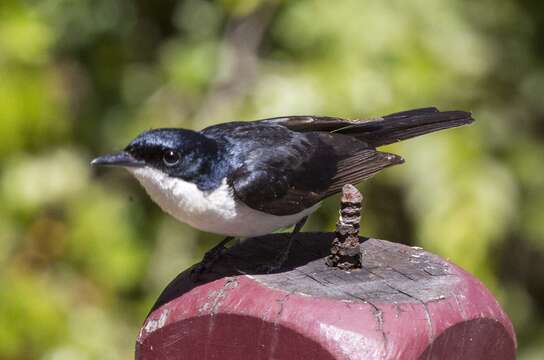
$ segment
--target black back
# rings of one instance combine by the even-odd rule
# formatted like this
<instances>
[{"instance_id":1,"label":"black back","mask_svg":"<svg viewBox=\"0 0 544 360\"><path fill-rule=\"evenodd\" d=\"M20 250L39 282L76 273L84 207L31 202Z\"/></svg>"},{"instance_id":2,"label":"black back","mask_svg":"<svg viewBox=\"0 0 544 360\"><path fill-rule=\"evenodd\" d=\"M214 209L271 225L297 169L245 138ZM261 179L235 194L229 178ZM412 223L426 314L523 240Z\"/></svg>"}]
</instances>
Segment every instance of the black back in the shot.
<instances>
[{"instance_id":1,"label":"black back","mask_svg":"<svg viewBox=\"0 0 544 360\"><path fill-rule=\"evenodd\" d=\"M340 191L342 186L348 182L357 183L385 167L402 162L401 158L395 155L378 152L367 144L351 136L321 132L297 132L280 125L257 122L238 122L217 125L203 130L203 134L217 141L225 150L227 154L223 159L231 164L231 170L227 176L228 181L238 199L250 207L273 215L288 215L300 212L314 205L326 197Z\"/></svg>"}]
</instances>

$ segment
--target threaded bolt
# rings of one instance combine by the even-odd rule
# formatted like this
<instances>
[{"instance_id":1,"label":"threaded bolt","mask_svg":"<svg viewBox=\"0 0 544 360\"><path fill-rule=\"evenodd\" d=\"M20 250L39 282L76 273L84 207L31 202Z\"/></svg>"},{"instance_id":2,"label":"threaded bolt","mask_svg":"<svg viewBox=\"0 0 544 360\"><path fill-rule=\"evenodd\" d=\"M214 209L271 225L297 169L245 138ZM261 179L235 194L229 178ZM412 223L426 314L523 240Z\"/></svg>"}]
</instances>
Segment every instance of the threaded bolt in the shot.
<instances>
[{"instance_id":1,"label":"threaded bolt","mask_svg":"<svg viewBox=\"0 0 544 360\"><path fill-rule=\"evenodd\" d=\"M361 268L361 254L359 233L360 227L361 209L363 197L356 187L350 184L345 184L342 189L342 195L338 221L336 225L335 238L333 241L329 255L326 260L327 264L333 267L337 267L343 270L351 270Z\"/></svg>"}]
</instances>

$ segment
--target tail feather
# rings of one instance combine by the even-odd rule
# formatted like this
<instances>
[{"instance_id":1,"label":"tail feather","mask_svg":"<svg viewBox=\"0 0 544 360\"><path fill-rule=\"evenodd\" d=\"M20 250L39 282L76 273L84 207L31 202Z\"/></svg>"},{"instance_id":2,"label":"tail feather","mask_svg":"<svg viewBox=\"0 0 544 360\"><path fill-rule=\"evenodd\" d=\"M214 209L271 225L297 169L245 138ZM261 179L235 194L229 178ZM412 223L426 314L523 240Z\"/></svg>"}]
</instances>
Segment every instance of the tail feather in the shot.
<instances>
[{"instance_id":1,"label":"tail feather","mask_svg":"<svg viewBox=\"0 0 544 360\"><path fill-rule=\"evenodd\" d=\"M449 128L460 126L474 122L470 112L458 111L449 111L441 112L435 108L422 108L388 115L373 121L363 122L339 129L339 133L349 134L366 142L375 147L389 144L425 134Z\"/></svg>"},{"instance_id":2,"label":"tail feather","mask_svg":"<svg viewBox=\"0 0 544 360\"><path fill-rule=\"evenodd\" d=\"M348 120L336 117L316 116L289 116L261 120L261 122L284 126L294 131L301 132L307 132L314 131L347 134L364 141L374 147L385 145L436 131L468 124L474 121L470 112L460 111L440 111L434 107L428 107L395 113L379 118L367 120Z\"/></svg>"}]
</instances>

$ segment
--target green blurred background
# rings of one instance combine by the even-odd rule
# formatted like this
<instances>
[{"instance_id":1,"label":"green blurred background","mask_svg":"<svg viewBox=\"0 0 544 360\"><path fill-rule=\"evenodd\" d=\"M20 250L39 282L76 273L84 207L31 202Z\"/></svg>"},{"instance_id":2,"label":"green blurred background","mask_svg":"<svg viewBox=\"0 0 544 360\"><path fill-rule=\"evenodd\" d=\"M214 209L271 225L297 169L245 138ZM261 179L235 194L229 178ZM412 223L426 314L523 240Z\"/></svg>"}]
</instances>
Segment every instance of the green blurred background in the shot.
<instances>
[{"instance_id":1,"label":"green blurred background","mask_svg":"<svg viewBox=\"0 0 544 360\"><path fill-rule=\"evenodd\" d=\"M355 118L373 116L428 105L473 111L477 122L470 127L434 134L388 147L408 159L405 165L387 170L361 186L366 198L363 234L423 247L448 258L475 274L492 290L511 317L517 330L520 359L544 359L544 78L544 2L537 0L319 0L281 1L245 0L0 0L0 359L131 359L136 335L150 305L171 278L198 259L220 236L198 232L165 216L126 172L119 170L93 171L87 166L91 157L120 148L141 131L156 127L178 126L198 129L217 122L292 114L320 114ZM305 230L333 230L338 199L331 199L314 216Z\"/></svg>"}]
</instances>

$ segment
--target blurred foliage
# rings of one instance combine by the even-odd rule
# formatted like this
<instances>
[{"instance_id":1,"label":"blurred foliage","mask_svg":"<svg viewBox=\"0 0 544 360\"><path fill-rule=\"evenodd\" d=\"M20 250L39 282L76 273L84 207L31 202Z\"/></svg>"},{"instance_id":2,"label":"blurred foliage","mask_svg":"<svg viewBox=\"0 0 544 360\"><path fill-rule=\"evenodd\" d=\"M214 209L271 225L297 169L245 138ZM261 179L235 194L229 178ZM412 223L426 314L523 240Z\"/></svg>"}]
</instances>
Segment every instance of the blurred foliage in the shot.
<instances>
[{"instance_id":1,"label":"blurred foliage","mask_svg":"<svg viewBox=\"0 0 544 360\"><path fill-rule=\"evenodd\" d=\"M521 360L544 358L544 173L541 168L544 157L544 4L536 0L436 0L432 1L326 0L269 1L261 0L117 0L4 0L0 1L0 333L0 359L130 359L138 329L154 298L174 275L197 260L219 236L200 233L163 215L129 176L118 170L92 172L87 163L94 155L120 148L141 131L154 127L173 126L199 128L222 121L307 113L358 118L429 105L473 111L478 121L474 126L427 136L389 147L407 158L406 165L386 171L362 185L366 200L364 234L421 246L449 258L481 278L497 296L514 321L519 339ZM307 230L331 230L335 220L337 201L329 199L311 220Z\"/></svg>"}]
</instances>

